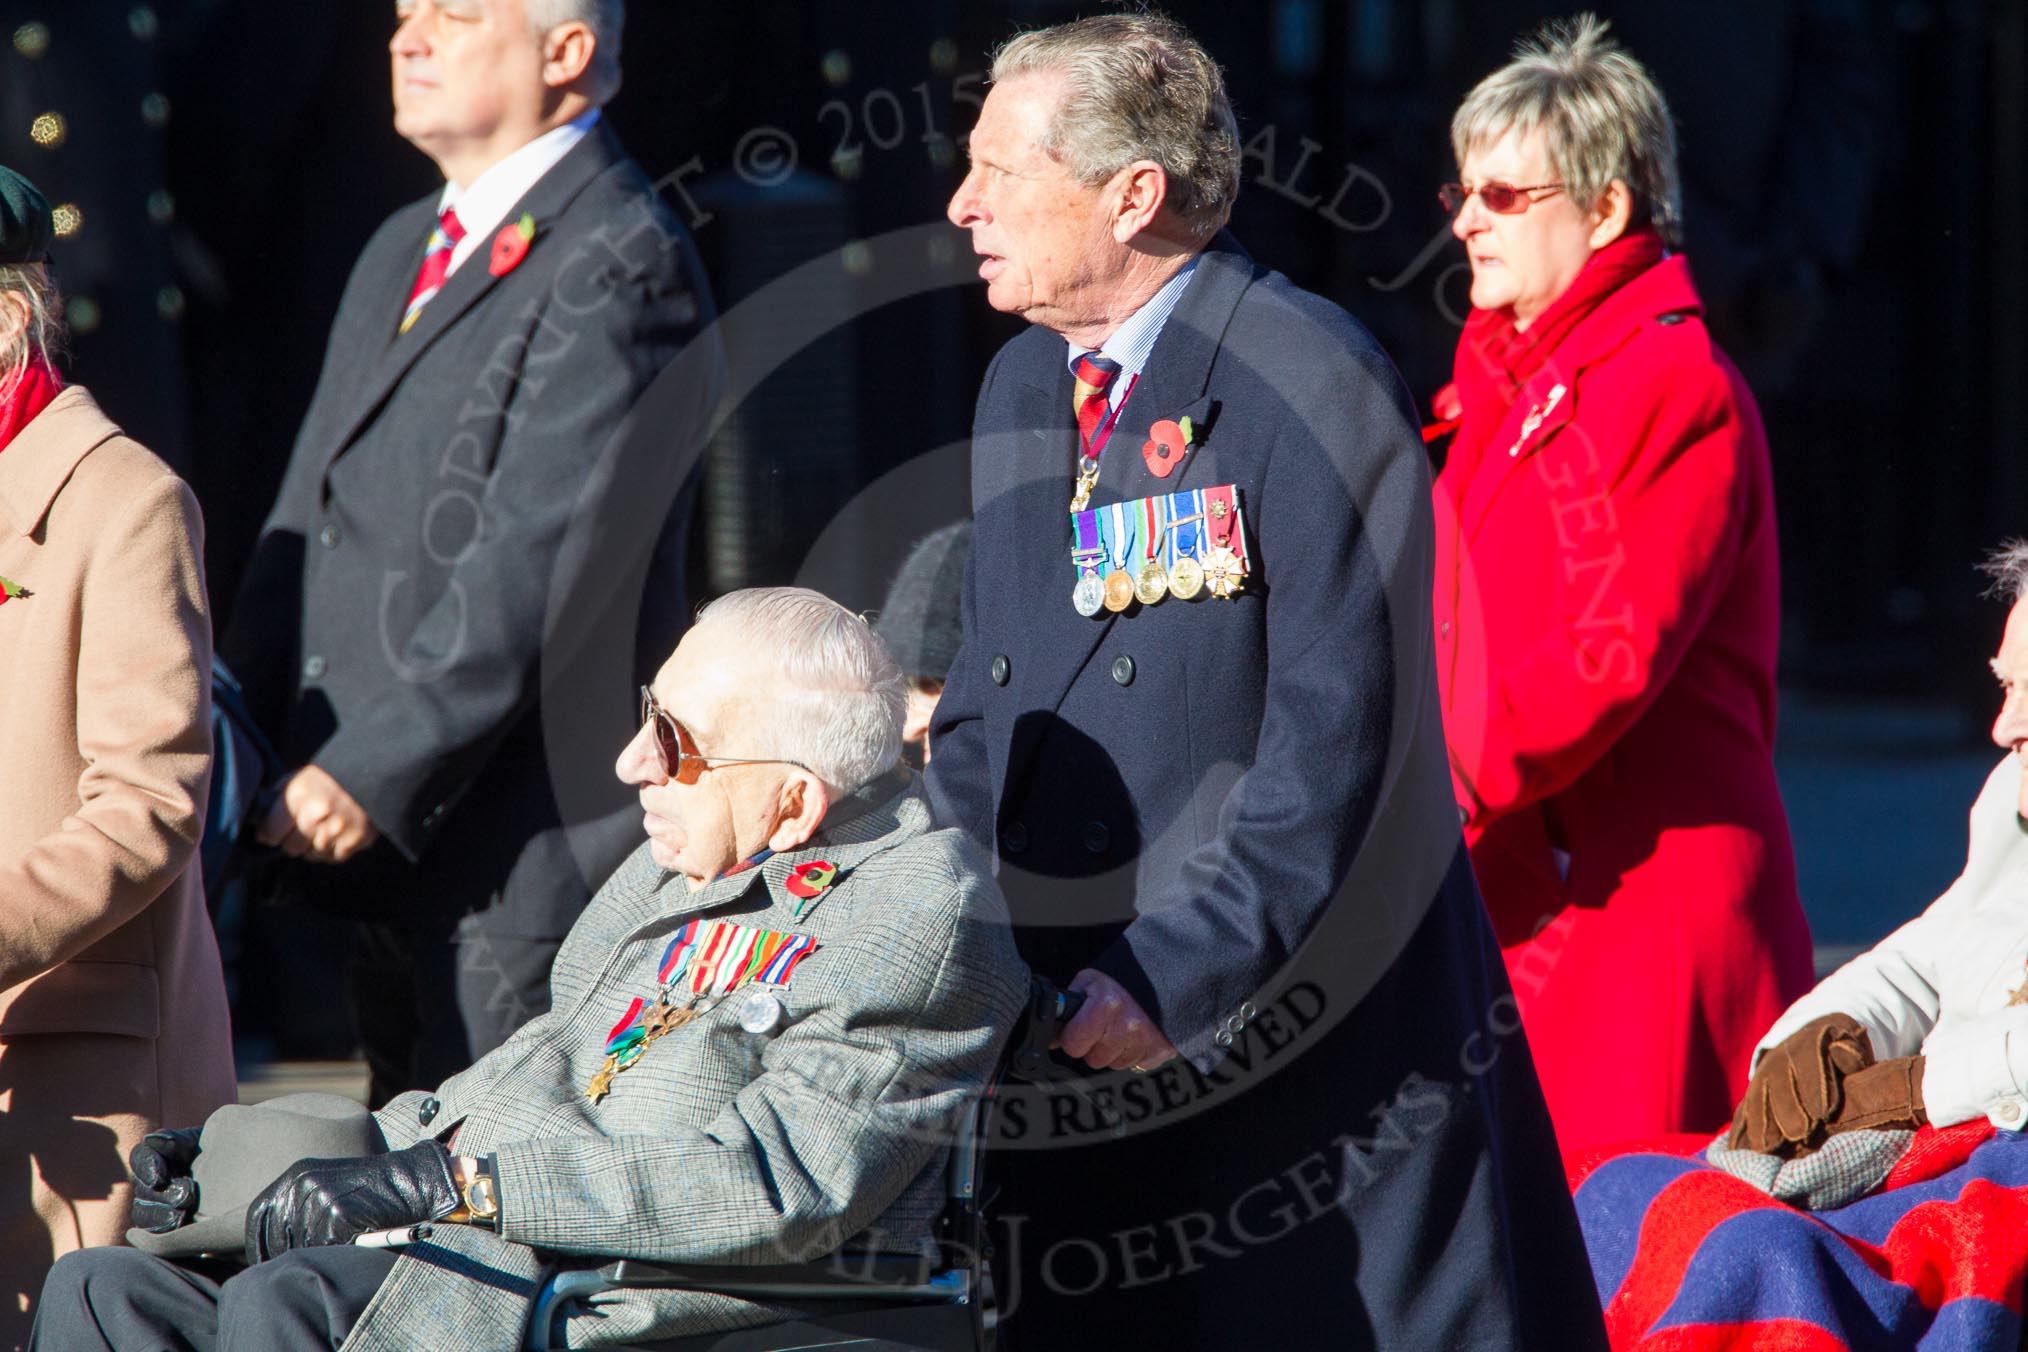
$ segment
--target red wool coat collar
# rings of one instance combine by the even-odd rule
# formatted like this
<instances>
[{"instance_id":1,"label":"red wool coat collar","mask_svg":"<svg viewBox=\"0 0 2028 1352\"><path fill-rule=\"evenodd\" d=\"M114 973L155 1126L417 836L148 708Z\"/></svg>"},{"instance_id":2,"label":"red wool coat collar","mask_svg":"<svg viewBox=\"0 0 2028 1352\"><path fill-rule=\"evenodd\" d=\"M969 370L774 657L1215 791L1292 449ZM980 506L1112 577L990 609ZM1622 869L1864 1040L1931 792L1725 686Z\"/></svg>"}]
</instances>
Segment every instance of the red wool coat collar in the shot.
<instances>
[{"instance_id":1,"label":"red wool coat collar","mask_svg":"<svg viewBox=\"0 0 2028 1352\"><path fill-rule=\"evenodd\" d=\"M1685 255L1668 256L1612 293L1564 339L1522 387L1490 435L1465 425L1451 447L1452 458L1462 458L1455 471L1440 477L1440 490L1452 494L1464 545L1469 545L1508 476L1576 415L1578 376L1586 369L1614 355L1647 326L1677 316L1702 317L1703 308ZM1456 382L1436 396L1437 409L1460 407ZM1456 360L1458 368L1477 358L1461 348Z\"/></svg>"}]
</instances>

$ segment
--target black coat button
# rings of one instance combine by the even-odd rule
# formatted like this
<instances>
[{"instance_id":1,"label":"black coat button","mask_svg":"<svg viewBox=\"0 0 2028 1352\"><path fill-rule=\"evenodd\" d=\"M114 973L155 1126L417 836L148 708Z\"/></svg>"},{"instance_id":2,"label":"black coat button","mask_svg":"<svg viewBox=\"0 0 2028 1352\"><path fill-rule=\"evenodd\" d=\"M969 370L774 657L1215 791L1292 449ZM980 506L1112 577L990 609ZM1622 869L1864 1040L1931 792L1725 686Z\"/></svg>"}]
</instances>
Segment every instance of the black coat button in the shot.
<instances>
[{"instance_id":1,"label":"black coat button","mask_svg":"<svg viewBox=\"0 0 2028 1352\"><path fill-rule=\"evenodd\" d=\"M441 1108L441 1101L433 1095L424 1098L418 1105L417 1114L418 1124L426 1127L435 1119Z\"/></svg>"},{"instance_id":2,"label":"black coat button","mask_svg":"<svg viewBox=\"0 0 2028 1352\"><path fill-rule=\"evenodd\" d=\"M1123 655L1116 659L1112 665L1111 674L1116 683L1123 687L1131 685L1135 678L1136 672L1135 663L1131 657Z\"/></svg>"},{"instance_id":3,"label":"black coat button","mask_svg":"<svg viewBox=\"0 0 2028 1352\"><path fill-rule=\"evenodd\" d=\"M1005 687L1011 679L1011 664L1009 658L1003 654L994 656L991 660L989 671L992 681L998 686Z\"/></svg>"},{"instance_id":4,"label":"black coat button","mask_svg":"<svg viewBox=\"0 0 2028 1352\"><path fill-rule=\"evenodd\" d=\"M1083 829L1083 842L1089 853L1096 855L1104 854L1109 847L1111 839L1109 830L1103 822L1093 821L1087 823Z\"/></svg>"},{"instance_id":5,"label":"black coat button","mask_svg":"<svg viewBox=\"0 0 2028 1352\"><path fill-rule=\"evenodd\" d=\"M1029 843L1029 831L1023 823L1015 821L1007 823L1001 828L1000 839L1002 852L1007 855L1019 855L1027 850Z\"/></svg>"}]
</instances>

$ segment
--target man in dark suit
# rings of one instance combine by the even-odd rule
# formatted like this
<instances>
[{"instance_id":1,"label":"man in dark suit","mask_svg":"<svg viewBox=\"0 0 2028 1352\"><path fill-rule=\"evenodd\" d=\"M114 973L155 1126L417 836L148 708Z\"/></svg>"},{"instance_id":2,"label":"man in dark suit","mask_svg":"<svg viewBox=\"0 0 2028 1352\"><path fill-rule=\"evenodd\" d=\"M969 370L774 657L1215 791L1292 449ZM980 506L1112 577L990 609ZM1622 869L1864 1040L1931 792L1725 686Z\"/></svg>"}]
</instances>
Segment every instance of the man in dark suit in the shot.
<instances>
[{"instance_id":1,"label":"man in dark suit","mask_svg":"<svg viewBox=\"0 0 2028 1352\"><path fill-rule=\"evenodd\" d=\"M1061 1045L1090 1068L1084 1089L1008 1107L998 1218L1014 1346L1577 1348L1603 1346L1597 1304L1513 998L1471 877L1446 779L1427 598L1433 536L1427 471L1408 396L1386 356L1347 314L1255 265L1223 227L1238 185L1238 140L1217 67L1185 31L1157 17L1107 16L1019 37L1000 51L950 218L971 232L991 304L1032 321L992 362L978 401L973 458L975 533L965 598L965 639L932 728L931 788L941 814L995 848L1024 956L1039 973L1088 996Z\"/></svg>"},{"instance_id":2,"label":"man in dark suit","mask_svg":"<svg viewBox=\"0 0 2028 1352\"><path fill-rule=\"evenodd\" d=\"M681 567L696 448L717 390L719 363L711 307L694 249L678 220L599 118L618 85L622 0L401 0L391 49L397 130L442 168L445 190L394 215L366 246L339 307L321 380L244 583L223 652L293 767L258 834L290 858L279 870L282 891L361 919L348 978L378 1101L413 1082L436 1082L547 1007L547 974L557 946L597 885L623 858L631 828L623 796L607 790L596 748L626 723L634 686L679 634L686 602Z\"/></svg>"}]
</instances>

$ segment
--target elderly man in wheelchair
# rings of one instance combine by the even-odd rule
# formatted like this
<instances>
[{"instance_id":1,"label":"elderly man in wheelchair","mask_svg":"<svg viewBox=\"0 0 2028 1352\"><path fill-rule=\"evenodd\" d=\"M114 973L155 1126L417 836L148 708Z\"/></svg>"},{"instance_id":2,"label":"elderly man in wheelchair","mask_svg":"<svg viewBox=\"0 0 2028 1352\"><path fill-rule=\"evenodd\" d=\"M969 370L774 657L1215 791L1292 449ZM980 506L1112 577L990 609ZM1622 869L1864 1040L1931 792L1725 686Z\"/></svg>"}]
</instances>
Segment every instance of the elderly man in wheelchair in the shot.
<instances>
[{"instance_id":1,"label":"elderly man in wheelchair","mask_svg":"<svg viewBox=\"0 0 2028 1352\"><path fill-rule=\"evenodd\" d=\"M360 1118L361 1144L337 1158L296 1158L279 1110L249 1129L251 1109L223 1108L204 1129L159 1133L135 1151L137 1248L83 1251L58 1264L45 1289L33 1346L64 1349L146 1347L449 1349L628 1346L677 1339L717 1346L728 1331L851 1312L871 1298L934 1299L949 1161L1031 992L986 863L957 831L933 829L920 788L899 765L903 679L868 626L814 591L770 589L735 593L708 607L642 697L642 724L616 769L639 793L648 839L597 894L562 947L553 972L553 1008L467 1071Z\"/></svg>"},{"instance_id":2,"label":"elderly man in wheelchair","mask_svg":"<svg viewBox=\"0 0 2028 1352\"><path fill-rule=\"evenodd\" d=\"M2024 1294L2028 1294L2028 941L2028 543L2013 541L1986 564L2011 608L1992 668L2003 694L1992 737L2005 752L1971 809L1965 870L1930 907L1800 998L1758 1042L1750 1086L1728 1130L1718 1137L1654 1142L1571 1161L1576 1200L1613 1348L1629 1352L1666 1348L2011 1348L2022 1345Z\"/></svg>"}]
</instances>

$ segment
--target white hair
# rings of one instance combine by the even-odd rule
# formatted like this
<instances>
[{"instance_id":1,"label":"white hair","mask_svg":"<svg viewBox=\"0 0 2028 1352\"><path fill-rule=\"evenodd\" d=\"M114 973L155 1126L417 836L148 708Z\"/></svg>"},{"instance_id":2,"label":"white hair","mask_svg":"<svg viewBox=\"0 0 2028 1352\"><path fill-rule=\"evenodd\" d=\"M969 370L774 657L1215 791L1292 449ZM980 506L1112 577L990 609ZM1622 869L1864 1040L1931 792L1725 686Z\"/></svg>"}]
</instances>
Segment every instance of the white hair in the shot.
<instances>
[{"instance_id":1,"label":"white hair","mask_svg":"<svg viewBox=\"0 0 2028 1352\"><path fill-rule=\"evenodd\" d=\"M694 632L723 628L733 637L746 661L775 680L764 696L728 700L744 707L738 755L798 761L815 773L834 794L851 793L898 762L906 705L906 680L882 641L862 618L812 589L781 587L745 589L727 594L701 609Z\"/></svg>"},{"instance_id":2,"label":"white hair","mask_svg":"<svg viewBox=\"0 0 2028 1352\"><path fill-rule=\"evenodd\" d=\"M1987 594L2013 602L2019 602L2028 598L2028 540L2017 538L2005 541L1979 565L1980 570L1993 580Z\"/></svg>"},{"instance_id":3,"label":"white hair","mask_svg":"<svg viewBox=\"0 0 2028 1352\"><path fill-rule=\"evenodd\" d=\"M1154 13L1101 15L1021 34L1002 45L993 55L990 78L997 84L1026 73L1060 74L1066 90L1040 145L1085 185L1101 184L1136 160L1153 160L1166 172L1169 208L1201 237L1221 227L1229 217L1240 186L1241 155L1237 126L1218 65L1182 25Z\"/></svg>"},{"instance_id":4,"label":"white hair","mask_svg":"<svg viewBox=\"0 0 2028 1352\"><path fill-rule=\"evenodd\" d=\"M622 83L621 57L625 16L625 0L524 0L525 13L530 26L539 34L545 34L566 23L583 22L591 29L595 42L594 56L588 71L590 84L589 95L596 104L604 105L617 95Z\"/></svg>"},{"instance_id":5,"label":"white hair","mask_svg":"<svg viewBox=\"0 0 2028 1352\"><path fill-rule=\"evenodd\" d=\"M1634 219L1652 224L1671 248L1681 248L1681 199L1674 123L1663 94L1646 69L1608 36L1609 25L1587 12L1569 20L1554 21L1516 47L1512 61L1483 80L1470 92L1453 117L1451 132L1454 154L1461 169L1469 153L1490 146L1511 129L1526 135L1539 128L1545 133L1549 162L1573 201L1588 210L1616 178L1626 183L1634 199Z\"/></svg>"},{"instance_id":6,"label":"white hair","mask_svg":"<svg viewBox=\"0 0 2028 1352\"><path fill-rule=\"evenodd\" d=\"M50 364L63 347L65 332L60 294L44 263L0 265L0 298L19 295L25 304L26 323L20 333L0 351L0 394L10 389L33 359Z\"/></svg>"}]
</instances>

